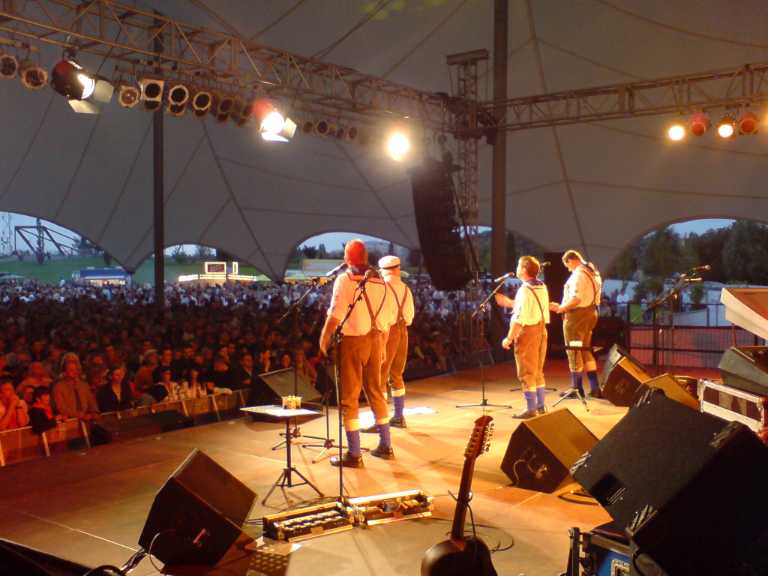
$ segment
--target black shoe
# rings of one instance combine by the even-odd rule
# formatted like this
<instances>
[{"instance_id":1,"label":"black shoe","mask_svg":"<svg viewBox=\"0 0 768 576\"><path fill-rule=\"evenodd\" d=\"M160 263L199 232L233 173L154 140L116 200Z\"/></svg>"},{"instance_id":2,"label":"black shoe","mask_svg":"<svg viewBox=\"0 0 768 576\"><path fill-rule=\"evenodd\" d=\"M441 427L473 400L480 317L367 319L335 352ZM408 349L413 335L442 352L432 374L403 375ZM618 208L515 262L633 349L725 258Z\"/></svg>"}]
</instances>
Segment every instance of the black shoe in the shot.
<instances>
[{"instance_id":1,"label":"black shoe","mask_svg":"<svg viewBox=\"0 0 768 576\"><path fill-rule=\"evenodd\" d=\"M404 417L405 416L395 417L397 416L390 418L389 423L391 427L402 428L407 428L406 421Z\"/></svg>"},{"instance_id":2,"label":"black shoe","mask_svg":"<svg viewBox=\"0 0 768 576\"><path fill-rule=\"evenodd\" d=\"M537 413L538 415L542 415L547 413L547 411L546 407L538 407L537 409Z\"/></svg>"},{"instance_id":3,"label":"black shoe","mask_svg":"<svg viewBox=\"0 0 768 576\"><path fill-rule=\"evenodd\" d=\"M330 461L331 466L339 467L342 463L344 468L363 468L364 466L362 456L353 456L347 451L344 455L343 459L341 459L337 456L332 457Z\"/></svg>"},{"instance_id":4,"label":"black shoe","mask_svg":"<svg viewBox=\"0 0 768 576\"><path fill-rule=\"evenodd\" d=\"M594 399L602 399L605 397L604 396L600 389L596 389L598 390L591 391L589 394L590 397Z\"/></svg>"},{"instance_id":5,"label":"black shoe","mask_svg":"<svg viewBox=\"0 0 768 576\"><path fill-rule=\"evenodd\" d=\"M378 433L378 425L374 424L374 425L360 430L361 433Z\"/></svg>"},{"instance_id":6,"label":"black shoe","mask_svg":"<svg viewBox=\"0 0 768 576\"><path fill-rule=\"evenodd\" d=\"M536 410L526 410L526 411L513 415L513 418L518 419L529 419L534 417L538 415Z\"/></svg>"},{"instance_id":7,"label":"black shoe","mask_svg":"<svg viewBox=\"0 0 768 576\"><path fill-rule=\"evenodd\" d=\"M394 451L391 446L387 447L378 446L370 452L371 455L382 459L391 460L395 459Z\"/></svg>"}]
</instances>

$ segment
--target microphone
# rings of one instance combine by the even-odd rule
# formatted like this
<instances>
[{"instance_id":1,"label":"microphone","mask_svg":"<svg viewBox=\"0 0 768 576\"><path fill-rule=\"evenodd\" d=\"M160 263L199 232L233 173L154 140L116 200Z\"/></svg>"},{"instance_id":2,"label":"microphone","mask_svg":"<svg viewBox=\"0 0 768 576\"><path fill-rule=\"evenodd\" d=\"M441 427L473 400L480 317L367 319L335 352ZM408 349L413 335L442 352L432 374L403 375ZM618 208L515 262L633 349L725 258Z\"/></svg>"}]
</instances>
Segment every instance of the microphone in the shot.
<instances>
[{"instance_id":1,"label":"microphone","mask_svg":"<svg viewBox=\"0 0 768 576\"><path fill-rule=\"evenodd\" d=\"M324 275L325 278L331 278L336 276L347 268L349 266L344 262L342 262L342 263L338 265Z\"/></svg>"},{"instance_id":2,"label":"microphone","mask_svg":"<svg viewBox=\"0 0 768 576\"><path fill-rule=\"evenodd\" d=\"M549 261L544 261L540 262L540 267L543 268L547 267L551 265L551 262Z\"/></svg>"},{"instance_id":3,"label":"microphone","mask_svg":"<svg viewBox=\"0 0 768 576\"><path fill-rule=\"evenodd\" d=\"M515 276L515 272L509 272L492 280L496 283L497 283L501 282L507 279Z\"/></svg>"},{"instance_id":4,"label":"microphone","mask_svg":"<svg viewBox=\"0 0 768 576\"><path fill-rule=\"evenodd\" d=\"M686 278L685 282L688 283L695 283L702 282L703 280L703 279L699 277L694 277L696 278Z\"/></svg>"},{"instance_id":5,"label":"microphone","mask_svg":"<svg viewBox=\"0 0 768 576\"><path fill-rule=\"evenodd\" d=\"M698 266L694 267L689 270L689 272L694 272L707 271L711 270L711 265L707 264L706 265Z\"/></svg>"}]
</instances>

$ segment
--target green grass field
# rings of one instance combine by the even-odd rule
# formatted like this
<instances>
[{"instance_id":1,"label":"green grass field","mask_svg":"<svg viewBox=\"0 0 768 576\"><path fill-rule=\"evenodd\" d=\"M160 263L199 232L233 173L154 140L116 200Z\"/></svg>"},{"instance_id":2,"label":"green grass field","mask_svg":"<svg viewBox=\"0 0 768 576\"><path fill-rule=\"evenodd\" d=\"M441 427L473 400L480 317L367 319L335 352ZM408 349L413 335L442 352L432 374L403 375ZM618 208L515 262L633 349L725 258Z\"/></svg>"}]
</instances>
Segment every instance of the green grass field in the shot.
<instances>
[{"instance_id":1,"label":"green grass field","mask_svg":"<svg viewBox=\"0 0 768 576\"><path fill-rule=\"evenodd\" d=\"M57 283L63 279L68 280L72 278L72 273L88 267L105 267L102 257L74 257L65 259L47 261L41 265L31 261L6 260L0 261L0 272L14 274L48 283ZM202 262L188 263L178 263L171 259L166 259L165 266L165 277L167 282L175 282L179 275L188 274L202 273ZM136 272L133 278L135 283L154 283L153 259L145 261ZM260 275L259 271L249 266L240 266L240 275Z\"/></svg>"}]
</instances>

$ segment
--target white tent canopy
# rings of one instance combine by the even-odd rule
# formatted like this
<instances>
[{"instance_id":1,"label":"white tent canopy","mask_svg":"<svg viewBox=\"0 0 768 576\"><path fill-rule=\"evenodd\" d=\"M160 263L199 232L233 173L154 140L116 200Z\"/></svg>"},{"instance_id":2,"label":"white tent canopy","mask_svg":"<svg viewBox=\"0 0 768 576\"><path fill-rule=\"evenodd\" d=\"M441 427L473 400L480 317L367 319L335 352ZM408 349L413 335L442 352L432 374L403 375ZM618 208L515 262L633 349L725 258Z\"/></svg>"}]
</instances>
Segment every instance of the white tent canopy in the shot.
<instances>
[{"instance_id":1,"label":"white tent canopy","mask_svg":"<svg viewBox=\"0 0 768 576\"><path fill-rule=\"evenodd\" d=\"M187 116L165 118L166 244L197 243L223 249L274 278L281 277L292 249L306 238L331 230L371 234L411 248L419 246L406 168L357 145L298 134L290 144L264 143L252 129ZM711 134L679 144L667 142L663 131L670 118L645 118L516 132L508 140L507 225L512 230L553 251L576 247L604 267L632 240L663 223L709 217L768 219L760 169L766 162L765 134L721 143ZM151 114L110 104L98 116L76 115L54 90L28 91L17 81L0 81L0 210L38 216L80 233L107 251L127 269L135 269L152 251L152 145ZM510 0L510 97L722 68L768 60L768 36L763 25L768 8L761 0L740 1ZM492 49L492 0L425 0L362 2L358 0L142 0L140 7L152 6L177 19L252 37L263 43L311 56L333 45L324 59L428 91L451 91L445 55L480 48ZM490 147L481 145L481 224L490 225ZM344 38L365 16L363 6L384 6L377 15ZM39 55L42 65L52 67L60 53L48 48ZM484 78L484 96L490 93L490 80Z\"/></svg>"}]
</instances>

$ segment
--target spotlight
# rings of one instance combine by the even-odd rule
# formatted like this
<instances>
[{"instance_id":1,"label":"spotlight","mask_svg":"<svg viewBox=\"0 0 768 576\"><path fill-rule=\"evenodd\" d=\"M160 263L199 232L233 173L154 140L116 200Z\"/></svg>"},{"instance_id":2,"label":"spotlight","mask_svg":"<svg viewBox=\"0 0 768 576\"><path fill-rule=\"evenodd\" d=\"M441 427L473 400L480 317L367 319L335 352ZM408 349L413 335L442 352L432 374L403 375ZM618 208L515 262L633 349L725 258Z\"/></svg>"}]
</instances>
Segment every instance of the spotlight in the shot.
<instances>
[{"instance_id":1,"label":"spotlight","mask_svg":"<svg viewBox=\"0 0 768 576\"><path fill-rule=\"evenodd\" d=\"M139 79L139 84L141 92L141 98L145 110L152 112L159 110L162 105L164 87L165 81L160 79L146 78Z\"/></svg>"},{"instance_id":2,"label":"spotlight","mask_svg":"<svg viewBox=\"0 0 768 576\"><path fill-rule=\"evenodd\" d=\"M5 79L12 79L16 77L18 72L19 67L17 58L10 54L0 53L0 78Z\"/></svg>"},{"instance_id":3,"label":"spotlight","mask_svg":"<svg viewBox=\"0 0 768 576\"><path fill-rule=\"evenodd\" d=\"M274 141L287 142L294 136L296 129L296 124L289 118L284 117L278 110L272 110L266 114L262 120L260 127L261 138L267 141Z\"/></svg>"},{"instance_id":4,"label":"spotlight","mask_svg":"<svg viewBox=\"0 0 768 576\"><path fill-rule=\"evenodd\" d=\"M326 136L329 134L331 126L330 123L325 120L321 120L316 123L315 127L315 131L318 135L322 136Z\"/></svg>"},{"instance_id":5,"label":"spotlight","mask_svg":"<svg viewBox=\"0 0 768 576\"><path fill-rule=\"evenodd\" d=\"M202 117L206 115L212 107L213 99L212 94L207 91L197 91L193 98L192 103L193 113L198 117Z\"/></svg>"},{"instance_id":6,"label":"spotlight","mask_svg":"<svg viewBox=\"0 0 768 576\"><path fill-rule=\"evenodd\" d=\"M757 134L759 122L757 117L754 113L747 111L741 115L738 121L738 132L742 135L752 135Z\"/></svg>"},{"instance_id":7,"label":"spotlight","mask_svg":"<svg viewBox=\"0 0 768 576\"><path fill-rule=\"evenodd\" d=\"M227 95L221 96L215 99L214 106L214 115L216 118L217 122L223 123L230 117L234 103L234 98L230 96Z\"/></svg>"},{"instance_id":8,"label":"spotlight","mask_svg":"<svg viewBox=\"0 0 768 576\"><path fill-rule=\"evenodd\" d=\"M233 119L238 126L243 126L249 122L252 114L252 107L250 103L246 102L238 98L235 101L233 113L232 112Z\"/></svg>"},{"instance_id":9,"label":"spotlight","mask_svg":"<svg viewBox=\"0 0 768 576\"><path fill-rule=\"evenodd\" d=\"M357 127L351 126L347 131L347 138L351 141L352 141L356 140L359 134L359 129L358 131Z\"/></svg>"},{"instance_id":10,"label":"spotlight","mask_svg":"<svg viewBox=\"0 0 768 576\"><path fill-rule=\"evenodd\" d=\"M24 62L20 67L20 79L23 86L31 90L40 90L46 86L48 79L48 72L43 68L30 62Z\"/></svg>"},{"instance_id":11,"label":"spotlight","mask_svg":"<svg viewBox=\"0 0 768 576\"><path fill-rule=\"evenodd\" d=\"M707 114L701 113L697 113L692 116L690 122L690 131L693 135L698 137L703 135L710 127L710 120Z\"/></svg>"},{"instance_id":12,"label":"spotlight","mask_svg":"<svg viewBox=\"0 0 768 576\"><path fill-rule=\"evenodd\" d=\"M719 136L724 139L729 139L735 136L735 124L733 118L725 115L720 121L717 126L717 131Z\"/></svg>"},{"instance_id":13,"label":"spotlight","mask_svg":"<svg viewBox=\"0 0 768 576\"><path fill-rule=\"evenodd\" d=\"M183 115L188 101L190 97L190 91L184 84L175 84L168 90L167 101L167 110L171 115L178 116Z\"/></svg>"},{"instance_id":14,"label":"spotlight","mask_svg":"<svg viewBox=\"0 0 768 576\"><path fill-rule=\"evenodd\" d=\"M140 93L139 89L131 85L124 84L119 86L118 91L118 103L125 108L134 108L139 103L140 97Z\"/></svg>"},{"instance_id":15,"label":"spotlight","mask_svg":"<svg viewBox=\"0 0 768 576\"><path fill-rule=\"evenodd\" d=\"M76 113L98 113L99 109L95 104L83 101L91 99L105 103L110 102L115 89L110 82L89 73L71 57L66 57L54 65L51 76L51 84L54 90L67 98L69 104Z\"/></svg>"},{"instance_id":16,"label":"spotlight","mask_svg":"<svg viewBox=\"0 0 768 576\"><path fill-rule=\"evenodd\" d=\"M411 148L411 144L409 136L404 132L399 130L395 130L387 137L386 146L386 151L391 158L396 161L402 161L407 155Z\"/></svg>"},{"instance_id":17,"label":"spotlight","mask_svg":"<svg viewBox=\"0 0 768 576\"><path fill-rule=\"evenodd\" d=\"M680 141L684 139L686 134L686 130L684 126L679 123L675 123L668 128L667 133L668 138L673 141Z\"/></svg>"},{"instance_id":18,"label":"spotlight","mask_svg":"<svg viewBox=\"0 0 768 576\"><path fill-rule=\"evenodd\" d=\"M339 126L335 133L336 138L340 139L344 139L346 136L346 128Z\"/></svg>"},{"instance_id":19,"label":"spotlight","mask_svg":"<svg viewBox=\"0 0 768 576\"><path fill-rule=\"evenodd\" d=\"M302 132L305 134L311 134L315 131L315 126L313 122L309 120L308 120L303 123L302 128Z\"/></svg>"}]
</instances>

